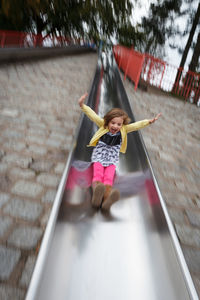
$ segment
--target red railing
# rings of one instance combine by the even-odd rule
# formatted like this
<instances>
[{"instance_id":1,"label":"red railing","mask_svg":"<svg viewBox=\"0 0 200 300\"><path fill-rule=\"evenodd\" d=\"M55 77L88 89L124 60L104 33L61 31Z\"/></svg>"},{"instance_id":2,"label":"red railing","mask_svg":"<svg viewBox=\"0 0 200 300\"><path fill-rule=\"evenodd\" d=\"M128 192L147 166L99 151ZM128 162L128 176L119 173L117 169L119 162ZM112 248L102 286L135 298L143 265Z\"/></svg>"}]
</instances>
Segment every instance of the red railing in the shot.
<instances>
[{"instance_id":1,"label":"red railing","mask_svg":"<svg viewBox=\"0 0 200 300\"><path fill-rule=\"evenodd\" d=\"M193 72L184 70L183 68L178 68L174 66L152 56L145 53L145 59L142 70L141 74L141 78L149 84L156 87L168 92L172 92L174 94L192 102L198 104L200 100L200 74Z\"/></svg>"},{"instance_id":2,"label":"red railing","mask_svg":"<svg viewBox=\"0 0 200 300\"><path fill-rule=\"evenodd\" d=\"M148 54L144 55L129 48L121 46L114 46L114 53L118 66L122 69L124 73L124 79L128 75L135 85L135 91L137 88L139 78L143 79L147 84L151 85L168 92L172 92L174 94L199 105L200 103L200 74L185 70L181 68L178 68Z\"/></svg>"},{"instance_id":3,"label":"red railing","mask_svg":"<svg viewBox=\"0 0 200 300\"><path fill-rule=\"evenodd\" d=\"M0 30L0 47L2 48L15 47L43 47L60 46L76 44L81 45L91 45L91 42L87 42L81 39L74 39L62 36L57 36L53 34L48 34L50 35L43 36L40 34L27 33L23 32L10 31Z\"/></svg>"},{"instance_id":4,"label":"red railing","mask_svg":"<svg viewBox=\"0 0 200 300\"><path fill-rule=\"evenodd\" d=\"M117 61L119 68L123 70L124 74L124 78L125 80L127 76L134 82L135 86L135 91L137 88L140 77L140 75L142 68L144 60L144 55L140 53L135 51L134 49L130 49L122 46L116 45L113 49L116 61Z\"/></svg>"},{"instance_id":5,"label":"red railing","mask_svg":"<svg viewBox=\"0 0 200 300\"><path fill-rule=\"evenodd\" d=\"M149 84L165 91L174 93L175 94L199 105L200 103L200 74L185 70L181 68L178 68L163 61L148 54L143 54L132 49L117 45L113 49L115 57L119 67L124 71L124 80L128 76L134 83L136 91L140 77ZM95 45L90 42L87 42L81 39L75 39L51 34L44 36L30 33L0 30L0 47L4 48L13 47L46 47L72 45L72 44L85 45L92 47Z\"/></svg>"}]
</instances>

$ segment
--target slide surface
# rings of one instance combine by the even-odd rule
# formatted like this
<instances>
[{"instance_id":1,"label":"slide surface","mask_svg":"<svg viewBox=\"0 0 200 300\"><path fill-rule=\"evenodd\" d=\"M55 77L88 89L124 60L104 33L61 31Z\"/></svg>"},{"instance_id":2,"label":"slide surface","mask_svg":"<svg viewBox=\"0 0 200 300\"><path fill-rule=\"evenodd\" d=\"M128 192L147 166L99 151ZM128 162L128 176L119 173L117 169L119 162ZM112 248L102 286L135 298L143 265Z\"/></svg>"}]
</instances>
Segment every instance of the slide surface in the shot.
<instances>
[{"instance_id":1,"label":"slide surface","mask_svg":"<svg viewBox=\"0 0 200 300\"><path fill-rule=\"evenodd\" d=\"M91 207L91 179L92 171L90 163L91 149L86 146L96 129L95 125L84 115L80 123L74 148L69 163L67 180L58 213L52 231L44 264L35 284L31 284L27 299L48 300L145 300L160 300L195 299L195 292L185 273L171 235L164 211L160 201L160 193L152 171L151 165L139 132L129 133L128 138L128 146L126 154L121 154L115 182L115 186L120 189L121 195L120 201L114 204L109 213L104 213L100 210L96 210ZM92 85L87 104L102 116L112 107L120 107L125 110L134 122L134 118L116 65L112 55L100 57ZM33 278L38 276L34 273Z\"/></svg>"}]
</instances>

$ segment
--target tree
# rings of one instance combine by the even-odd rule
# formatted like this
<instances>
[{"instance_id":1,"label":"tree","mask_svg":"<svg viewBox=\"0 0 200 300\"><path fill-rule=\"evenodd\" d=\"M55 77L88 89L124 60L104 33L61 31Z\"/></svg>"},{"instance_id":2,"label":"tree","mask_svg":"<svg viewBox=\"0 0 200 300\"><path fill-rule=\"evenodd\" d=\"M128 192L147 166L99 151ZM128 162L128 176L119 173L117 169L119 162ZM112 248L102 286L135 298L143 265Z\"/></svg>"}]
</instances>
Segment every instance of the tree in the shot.
<instances>
[{"instance_id":1,"label":"tree","mask_svg":"<svg viewBox=\"0 0 200 300\"><path fill-rule=\"evenodd\" d=\"M199 65L200 49L200 31L199 31L196 44L194 48L194 49L191 61L189 65L189 70L193 72L197 72L198 70Z\"/></svg>"},{"instance_id":2,"label":"tree","mask_svg":"<svg viewBox=\"0 0 200 300\"><path fill-rule=\"evenodd\" d=\"M177 30L174 26L174 19L176 15L180 15L180 11L182 2L182 0L167 0L159 1L159 0L155 3L151 3L148 17L143 17L141 25L144 33L145 39L143 42L144 46L144 51L150 54L155 55L161 58L164 56L164 48L166 40L171 36L175 34Z\"/></svg>"},{"instance_id":3,"label":"tree","mask_svg":"<svg viewBox=\"0 0 200 300\"><path fill-rule=\"evenodd\" d=\"M108 42L114 38L118 37L119 33L121 27L125 26L129 21L133 6L130 0L122 0L124 1L116 0L87 0L83 2L82 11L82 16L83 24L87 30L84 30L85 35L95 40L95 42L100 39L107 40Z\"/></svg>"},{"instance_id":4,"label":"tree","mask_svg":"<svg viewBox=\"0 0 200 300\"><path fill-rule=\"evenodd\" d=\"M18 0L13 0L11 6L11 0L10 1L8 1L4 0L0 1L0 29L9 30L13 30L24 31L26 28L26 24L28 21L28 19L26 15L24 14L23 9L21 11L21 8L23 8L22 4L22 0L16 1ZM19 7L20 8L20 12L19 9Z\"/></svg>"},{"instance_id":5,"label":"tree","mask_svg":"<svg viewBox=\"0 0 200 300\"><path fill-rule=\"evenodd\" d=\"M51 1L49 0L36 0L38 1L30 0L1 0L1 20L3 19L7 20L6 24L2 27L1 25L1 29L9 29L21 31L26 31L38 34L41 34L45 28L47 24L45 17L48 13L50 7Z\"/></svg>"},{"instance_id":6,"label":"tree","mask_svg":"<svg viewBox=\"0 0 200 300\"><path fill-rule=\"evenodd\" d=\"M196 45L195 45L191 61L189 65L189 69L185 77L183 89L188 89L188 98L192 98L190 99L195 103L197 103L199 99L200 95L199 84L200 86L200 74L193 73L193 72L197 72L197 69L199 65L200 47L200 31L197 38L197 40Z\"/></svg>"},{"instance_id":7,"label":"tree","mask_svg":"<svg viewBox=\"0 0 200 300\"><path fill-rule=\"evenodd\" d=\"M119 44L129 47L133 47L139 51L143 52L144 47L145 35L140 29L140 25L133 27L131 23L130 22L125 25L119 28L117 32L116 38L117 38Z\"/></svg>"},{"instance_id":8,"label":"tree","mask_svg":"<svg viewBox=\"0 0 200 300\"><path fill-rule=\"evenodd\" d=\"M133 7L131 0L49 0L2 0L2 11L7 19L13 27L13 29L23 28L27 31L45 35L49 33L63 35L70 37L83 37L93 39L97 41L101 39L109 40L113 37L117 36L120 28L124 26L128 23ZM23 25L20 28L19 24Z\"/></svg>"},{"instance_id":9,"label":"tree","mask_svg":"<svg viewBox=\"0 0 200 300\"><path fill-rule=\"evenodd\" d=\"M182 57L177 74L175 80L173 90L177 89L177 88L179 85L180 79L181 81L182 70L184 67L187 57L189 50L191 47L195 31L199 23L200 15L200 2L199 4L193 20L192 25L188 39ZM197 42L196 47L196 49L193 54L193 56L194 56L192 60L191 65L189 68L189 70L194 71L195 67L196 68L198 61L198 57L199 46ZM197 60L196 62L196 58L197 56ZM190 69L191 68L193 69Z\"/></svg>"}]
</instances>

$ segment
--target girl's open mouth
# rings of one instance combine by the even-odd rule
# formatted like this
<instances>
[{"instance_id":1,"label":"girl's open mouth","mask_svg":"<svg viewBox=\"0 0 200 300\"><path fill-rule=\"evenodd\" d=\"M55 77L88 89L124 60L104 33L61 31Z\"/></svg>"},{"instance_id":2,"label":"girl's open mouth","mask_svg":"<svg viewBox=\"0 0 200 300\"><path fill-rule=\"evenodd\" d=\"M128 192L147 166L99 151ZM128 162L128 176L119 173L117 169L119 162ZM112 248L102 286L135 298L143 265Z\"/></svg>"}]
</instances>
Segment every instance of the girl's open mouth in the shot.
<instances>
[{"instance_id":1,"label":"girl's open mouth","mask_svg":"<svg viewBox=\"0 0 200 300\"><path fill-rule=\"evenodd\" d=\"M111 129L111 133L113 134L117 133L117 130L115 129Z\"/></svg>"}]
</instances>

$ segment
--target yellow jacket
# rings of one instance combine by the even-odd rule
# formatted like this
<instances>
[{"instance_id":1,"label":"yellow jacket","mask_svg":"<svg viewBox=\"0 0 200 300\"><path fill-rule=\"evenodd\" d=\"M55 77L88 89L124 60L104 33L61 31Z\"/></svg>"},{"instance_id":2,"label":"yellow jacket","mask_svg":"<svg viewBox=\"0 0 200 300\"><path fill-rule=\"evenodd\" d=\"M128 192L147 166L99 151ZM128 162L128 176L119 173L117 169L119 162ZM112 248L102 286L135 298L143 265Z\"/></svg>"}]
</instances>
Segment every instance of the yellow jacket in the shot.
<instances>
[{"instance_id":1,"label":"yellow jacket","mask_svg":"<svg viewBox=\"0 0 200 300\"><path fill-rule=\"evenodd\" d=\"M102 136L108 132L108 127L104 128L104 119L103 119L96 114L90 107L84 104L82 106L82 111L87 115L89 119L95 123L99 128L90 141L89 145L87 146L96 146L96 145L101 137ZM148 119L136 122L126 125L122 125L122 128L120 129L122 140L121 149L120 147L120 152L125 153L127 148L127 133L134 131L136 131L145 127L150 124L149 121Z\"/></svg>"}]
</instances>

